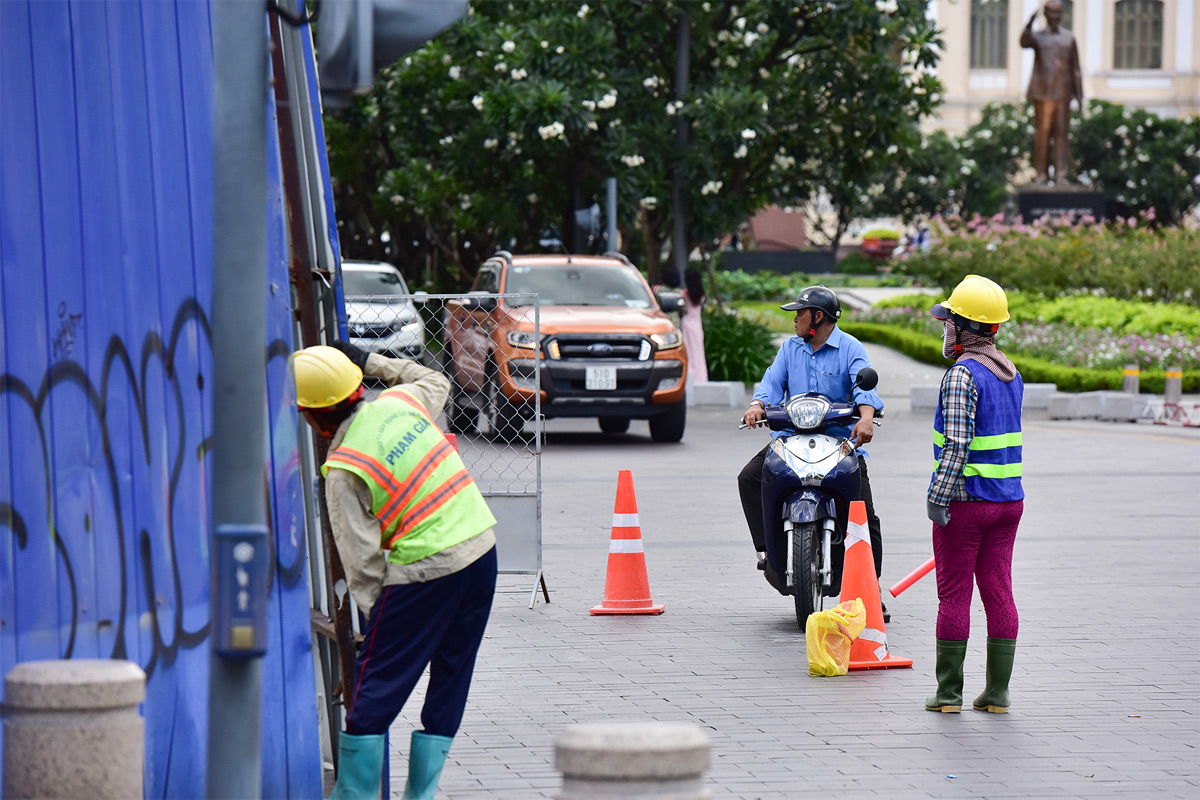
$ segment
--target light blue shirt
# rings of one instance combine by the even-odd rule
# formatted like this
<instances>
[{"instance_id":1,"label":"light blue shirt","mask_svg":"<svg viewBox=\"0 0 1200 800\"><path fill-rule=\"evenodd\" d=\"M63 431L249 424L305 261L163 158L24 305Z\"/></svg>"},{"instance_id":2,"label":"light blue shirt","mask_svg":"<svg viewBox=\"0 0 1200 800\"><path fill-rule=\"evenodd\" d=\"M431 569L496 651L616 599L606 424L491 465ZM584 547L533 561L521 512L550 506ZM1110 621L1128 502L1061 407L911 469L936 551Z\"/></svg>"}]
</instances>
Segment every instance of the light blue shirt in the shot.
<instances>
[{"instance_id":1,"label":"light blue shirt","mask_svg":"<svg viewBox=\"0 0 1200 800\"><path fill-rule=\"evenodd\" d=\"M814 353L810 344L796 335L785 340L771 366L767 368L754 398L768 405L779 405L791 397L809 392L817 392L838 403L852 402L856 405L869 405L881 412L885 406L874 390L866 391L854 386L854 380L861 369L871 366L864 347L858 340L835 326L828 340ZM849 437L852 429L847 426L828 428L829 435ZM779 431L772 431L773 438L789 434ZM866 456L866 450L858 448L859 455Z\"/></svg>"}]
</instances>

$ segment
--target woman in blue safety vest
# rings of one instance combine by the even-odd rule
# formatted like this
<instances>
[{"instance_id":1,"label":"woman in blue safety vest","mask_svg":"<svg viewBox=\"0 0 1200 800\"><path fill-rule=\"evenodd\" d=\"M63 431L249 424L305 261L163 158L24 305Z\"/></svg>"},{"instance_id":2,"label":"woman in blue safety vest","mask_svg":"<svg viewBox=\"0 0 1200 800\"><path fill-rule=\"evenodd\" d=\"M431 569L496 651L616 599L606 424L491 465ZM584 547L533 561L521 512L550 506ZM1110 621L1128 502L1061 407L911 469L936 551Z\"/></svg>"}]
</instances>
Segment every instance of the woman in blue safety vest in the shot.
<instances>
[{"instance_id":1,"label":"woman in blue safety vest","mask_svg":"<svg viewBox=\"0 0 1200 800\"><path fill-rule=\"evenodd\" d=\"M975 710L997 713L1008 712L1008 691L1018 629L1018 615L1012 592L1011 566L1015 537L1023 509L1021 412L1023 397L1023 380L1013 363L996 348L994 338L1000 324L1009 319L1006 295L1001 287L983 276L969 275L958 284L947 301L934 306L930 314L944 321L944 356L955 360L942 381L933 432L935 467L927 495L927 513L932 523L939 605L936 630L936 663L937 693L926 700L925 708L932 711L960 712L973 585L977 581L985 610L988 628L985 690L972 702Z\"/></svg>"}]
</instances>

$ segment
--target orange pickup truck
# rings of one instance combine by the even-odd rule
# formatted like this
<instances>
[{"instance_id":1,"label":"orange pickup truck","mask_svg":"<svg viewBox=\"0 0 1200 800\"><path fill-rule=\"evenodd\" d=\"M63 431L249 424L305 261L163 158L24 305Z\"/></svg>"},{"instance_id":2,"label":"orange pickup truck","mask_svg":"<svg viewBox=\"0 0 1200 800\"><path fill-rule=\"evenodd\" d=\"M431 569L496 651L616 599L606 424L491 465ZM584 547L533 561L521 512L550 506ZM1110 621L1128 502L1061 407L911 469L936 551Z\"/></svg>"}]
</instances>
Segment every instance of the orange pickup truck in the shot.
<instances>
[{"instance_id":1,"label":"orange pickup truck","mask_svg":"<svg viewBox=\"0 0 1200 800\"><path fill-rule=\"evenodd\" d=\"M682 296L670 292L656 297L641 274L623 255L512 255L502 250L482 264L468 296L447 303L445 326L446 366L454 384L447 412L451 430L464 433L474 430L481 411L493 436L511 441L534 414L538 391L543 417L595 417L604 433L624 433L633 419L646 419L654 441L679 442L685 430L687 357L680 332L664 312L682 309ZM540 363L540 386L535 384L535 361ZM535 330L535 297L541 314Z\"/></svg>"}]
</instances>

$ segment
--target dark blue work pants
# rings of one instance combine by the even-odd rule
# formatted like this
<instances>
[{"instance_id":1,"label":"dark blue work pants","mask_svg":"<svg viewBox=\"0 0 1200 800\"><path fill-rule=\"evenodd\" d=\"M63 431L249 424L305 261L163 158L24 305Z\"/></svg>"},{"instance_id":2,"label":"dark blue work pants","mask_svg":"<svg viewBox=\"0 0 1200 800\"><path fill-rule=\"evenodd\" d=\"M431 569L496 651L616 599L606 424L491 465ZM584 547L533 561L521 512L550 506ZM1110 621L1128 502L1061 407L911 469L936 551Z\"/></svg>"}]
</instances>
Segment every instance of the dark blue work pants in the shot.
<instances>
[{"instance_id":1,"label":"dark blue work pants","mask_svg":"<svg viewBox=\"0 0 1200 800\"><path fill-rule=\"evenodd\" d=\"M496 585L497 559L495 547L464 570L428 582L385 586L370 615L358 653L345 727L351 735L383 734L399 714L426 666L430 665L430 680L421 716L425 734L454 737L463 716L476 657L485 630Z\"/></svg>"}]
</instances>

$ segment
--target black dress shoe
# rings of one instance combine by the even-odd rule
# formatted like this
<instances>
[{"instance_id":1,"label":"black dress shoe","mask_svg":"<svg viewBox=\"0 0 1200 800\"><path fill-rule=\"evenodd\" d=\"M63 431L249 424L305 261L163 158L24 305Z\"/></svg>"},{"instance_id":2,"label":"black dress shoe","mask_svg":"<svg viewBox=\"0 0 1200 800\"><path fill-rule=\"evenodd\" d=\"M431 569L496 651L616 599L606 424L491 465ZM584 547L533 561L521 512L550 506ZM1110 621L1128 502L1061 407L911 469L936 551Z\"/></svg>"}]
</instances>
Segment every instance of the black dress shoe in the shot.
<instances>
[{"instance_id":1,"label":"black dress shoe","mask_svg":"<svg viewBox=\"0 0 1200 800\"><path fill-rule=\"evenodd\" d=\"M884 623L890 622L890 614L887 609L885 603L884 605L881 600L881 605L882 615Z\"/></svg>"}]
</instances>

